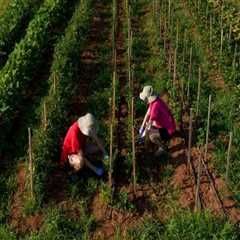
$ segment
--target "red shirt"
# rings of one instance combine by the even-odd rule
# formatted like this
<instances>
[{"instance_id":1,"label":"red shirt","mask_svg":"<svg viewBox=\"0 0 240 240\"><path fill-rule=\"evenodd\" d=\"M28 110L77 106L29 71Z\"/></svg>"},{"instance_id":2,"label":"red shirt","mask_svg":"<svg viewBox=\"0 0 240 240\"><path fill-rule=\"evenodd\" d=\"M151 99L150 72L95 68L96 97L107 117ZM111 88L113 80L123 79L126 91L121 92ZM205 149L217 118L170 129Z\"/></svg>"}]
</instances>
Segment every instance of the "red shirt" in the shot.
<instances>
[{"instance_id":1,"label":"red shirt","mask_svg":"<svg viewBox=\"0 0 240 240\"><path fill-rule=\"evenodd\" d=\"M170 136L175 132L176 126L175 121L171 112L165 102L158 97L157 99L149 104L149 112L150 116L149 120L155 122L155 124L154 126L158 128L166 128Z\"/></svg>"},{"instance_id":2,"label":"red shirt","mask_svg":"<svg viewBox=\"0 0 240 240\"><path fill-rule=\"evenodd\" d=\"M79 128L78 122L75 122L69 129L65 137L64 142L62 148L61 158L60 163L62 166L67 161L68 157L68 155L75 154L76 154L80 151L79 150L85 149L86 140L86 136L82 134L82 133Z\"/></svg>"}]
</instances>

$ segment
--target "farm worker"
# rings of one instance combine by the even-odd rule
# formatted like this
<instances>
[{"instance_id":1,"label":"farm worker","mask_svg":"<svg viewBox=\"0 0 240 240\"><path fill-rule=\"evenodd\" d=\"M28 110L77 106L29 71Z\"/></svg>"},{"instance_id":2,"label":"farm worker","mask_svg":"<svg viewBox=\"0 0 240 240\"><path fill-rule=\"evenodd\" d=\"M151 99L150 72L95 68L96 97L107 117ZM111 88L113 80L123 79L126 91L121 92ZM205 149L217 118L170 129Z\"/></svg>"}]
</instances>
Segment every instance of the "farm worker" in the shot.
<instances>
[{"instance_id":1,"label":"farm worker","mask_svg":"<svg viewBox=\"0 0 240 240\"><path fill-rule=\"evenodd\" d=\"M158 95L154 93L152 86L145 86L140 94L140 99L148 104L148 109L141 126L139 130L140 140L144 138L146 134L148 134L150 141L159 147L155 153L155 156L158 157L162 155L165 151L164 143L170 140L172 136L176 129L175 121L172 114L167 105Z\"/></svg>"},{"instance_id":2,"label":"farm worker","mask_svg":"<svg viewBox=\"0 0 240 240\"><path fill-rule=\"evenodd\" d=\"M103 175L103 168L99 168L94 166L87 158L88 155L96 153L100 150L103 154L105 160L108 159L108 155L104 148L104 147L97 135L97 124L95 119L93 115L88 113L81 117L75 122L72 125L68 130L63 143L60 164L62 166L69 164L74 170L76 172L83 168L84 165L91 169L93 171L99 176ZM96 143L96 145L92 144L86 144L87 137L92 138Z\"/></svg>"}]
</instances>

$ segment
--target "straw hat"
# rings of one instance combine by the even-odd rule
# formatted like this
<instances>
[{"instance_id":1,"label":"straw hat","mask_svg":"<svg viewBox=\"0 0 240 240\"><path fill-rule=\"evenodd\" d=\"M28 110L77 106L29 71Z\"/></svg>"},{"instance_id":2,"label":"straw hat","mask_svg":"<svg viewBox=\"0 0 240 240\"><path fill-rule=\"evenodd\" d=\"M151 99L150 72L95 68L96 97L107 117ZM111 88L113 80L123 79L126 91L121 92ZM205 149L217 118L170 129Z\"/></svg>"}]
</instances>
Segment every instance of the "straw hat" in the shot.
<instances>
[{"instance_id":1,"label":"straw hat","mask_svg":"<svg viewBox=\"0 0 240 240\"><path fill-rule=\"evenodd\" d=\"M94 137L96 135L98 126L97 127L97 123L94 117L91 113L87 113L87 114L83 116L78 119L78 124L80 129L83 134L90 137Z\"/></svg>"},{"instance_id":2,"label":"straw hat","mask_svg":"<svg viewBox=\"0 0 240 240\"><path fill-rule=\"evenodd\" d=\"M157 99L157 95L153 92L153 87L151 86L146 86L142 89L144 90L140 93L140 99L144 101L148 100L148 103L150 103Z\"/></svg>"}]
</instances>

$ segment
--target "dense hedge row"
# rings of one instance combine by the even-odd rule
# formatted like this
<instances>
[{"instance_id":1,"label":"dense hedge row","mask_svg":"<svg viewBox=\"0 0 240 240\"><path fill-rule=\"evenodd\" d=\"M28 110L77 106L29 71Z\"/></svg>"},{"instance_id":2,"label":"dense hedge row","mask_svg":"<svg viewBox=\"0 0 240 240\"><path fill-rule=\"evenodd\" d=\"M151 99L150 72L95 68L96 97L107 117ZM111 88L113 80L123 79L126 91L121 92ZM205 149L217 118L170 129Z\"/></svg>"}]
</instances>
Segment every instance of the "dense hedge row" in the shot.
<instances>
[{"instance_id":1,"label":"dense hedge row","mask_svg":"<svg viewBox=\"0 0 240 240\"><path fill-rule=\"evenodd\" d=\"M75 0L45 0L44 3L36 14L34 18L30 23L25 37L21 41L10 55L6 64L0 73L0 125L1 129L0 144L0 152L4 147L4 143L7 135L9 134L16 116L16 111L19 111L24 104L24 98L32 82L32 80L43 64L46 60L44 57L52 44L58 33L57 29L64 22L66 22L67 17L71 11L70 11L74 5Z\"/></svg>"},{"instance_id":2,"label":"dense hedge row","mask_svg":"<svg viewBox=\"0 0 240 240\"><path fill-rule=\"evenodd\" d=\"M33 145L34 160L35 164L34 179L35 192L37 201L40 205L46 192L45 186L50 164L55 159L59 156L60 137L63 133L64 129L64 125L66 121L69 107L70 100L73 96L74 93L73 88L74 88L80 62L80 56L79 58L80 51L84 48L84 44L87 34L89 28L91 12L91 5L92 1L88 0L82 0L76 10L69 25L65 31L65 35L59 41L55 48L54 59L51 71L52 73L49 80L52 86L49 90L49 94L42 100L47 103L48 113L48 126L46 130L40 126L34 130ZM54 80L55 75L58 77L55 94L53 91Z\"/></svg>"},{"instance_id":3,"label":"dense hedge row","mask_svg":"<svg viewBox=\"0 0 240 240\"><path fill-rule=\"evenodd\" d=\"M5 56L9 54L14 46L15 42L17 42L23 34L23 30L27 24L29 20L34 14L39 7L43 0L13 0L11 2L6 10L0 19L0 52L5 55ZM5 58L5 57L4 58L0 58L0 68L3 63Z\"/></svg>"},{"instance_id":4,"label":"dense hedge row","mask_svg":"<svg viewBox=\"0 0 240 240\"><path fill-rule=\"evenodd\" d=\"M214 9L215 13L220 13L220 15L222 10L223 12L223 24L229 29L231 25L231 28L232 34L234 38L236 41L240 41L240 17L239 13L240 9L240 5L231 1L225 1L211 0L207 0L207 1L210 5Z\"/></svg>"}]
</instances>

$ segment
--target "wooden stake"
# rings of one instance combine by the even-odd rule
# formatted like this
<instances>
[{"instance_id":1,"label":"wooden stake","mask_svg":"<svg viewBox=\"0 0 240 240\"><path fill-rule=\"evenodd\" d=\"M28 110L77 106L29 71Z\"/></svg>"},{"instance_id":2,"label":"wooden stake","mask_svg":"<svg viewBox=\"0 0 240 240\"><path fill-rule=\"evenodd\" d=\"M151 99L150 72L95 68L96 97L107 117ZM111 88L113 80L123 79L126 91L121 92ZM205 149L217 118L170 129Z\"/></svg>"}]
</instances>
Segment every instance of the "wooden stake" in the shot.
<instances>
[{"instance_id":1,"label":"wooden stake","mask_svg":"<svg viewBox=\"0 0 240 240\"><path fill-rule=\"evenodd\" d=\"M220 50L220 57L222 58L223 44L223 27L221 30L221 37Z\"/></svg>"},{"instance_id":2,"label":"wooden stake","mask_svg":"<svg viewBox=\"0 0 240 240\"><path fill-rule=\"evenodd\" d=\"M232 65L232 69L234 73L235 71L236 60L237 52L237 43L235 43L234 55Z\"/></svg>"},{"instance_id":3,"label":"wooden stake","mask_svg":"<svg viewBox=\"0 0 240 240\"><path fill-rule=\"evenodd\" d=\"M179 34L179 24L177 21L177 28L176 32L177 30L176 35L176 49L178 50Z\"/></svg>"},{"instance_id":4,"label":"wooden stake","mask_svg":"<svg viewBox=\"0 0 240 240\"><path fill-rule=\"evenodd\" d=\"M183 65L185 62L185 57L186 43L186 28L184 31L183 47L183 55L182 53L183 57Z\"/></svg>"},{"instance_id":5,"label":"wooden stake","mask_svg":"<svg viewBox=\"0 0 240 240\"><path fill-rule=\"evenodd\" d=\"M174 52L174 66L173 81L173 87L176 83L176 78L177 72L176 74L177 70L176 72L177 60L177 49L175 49Z\"/></svg>"},{"instance_id":6,"label":"wooden stake","mask_svg":"<svg viewBox=\"0 0 240 240\"><path fill-rule=\"evenodd\" d=\"M171 29L171 0L168 0L168 28L169 32L171 32L170 27Z\"/></svg>"},{"instance_id":7,"label":"wooden stake","mask_svg":"<svg viewBox=\"0 0 240 240\"><path fill-rule=\"evenodd\" d=\"M208 143L209 139L209 133L210 123L211 107L211 95L209 95L209 99L208 110L207 127L206 132L206 141L205 146L204 161L208 160L207 159Z\"/></svg>"},{"instance_id":8,"label":"wooden stake","mask_svg":"<svg viewBox=\"0 0 240 240\"><path fill-rule=\"evenodd\" d=\"M134 119L134 97L132 97L132 102L131 106L132 106L131 112L132 116L132 156L133 172L133 183L134 193L136 193L136 159L135 142L135 135L134 128L135 130Z\"/></svg>"},{"instance_id":9,"label":"wooden stake","mask_svg":"<svg viewBox=\"0 0 240 240\"><path fill-rule=\"evenodd\" d=\"M110 126L110 149L109 164L109 186L112 187L112 174L113 170L112 170L113 154L113 124L111 121Z\"/></svg>"},{"instance_id":10,"label":"wooden stake","mask_svg":"<svg viewBox=\"0 0 240 240\"><path fill-rule=\"evenodd\" d=\"M45 131L47 128L47 110L46 101L44 101L43 108L43 124Z\"/></svg>"},{"instance_id":11,"label":"wooden stake","mask_svg":"<svg viewBox=\"0 0 240 240\"><path fill-rule=\"evenodd\" d=\"M189 63L190 61L189 66L189 74L187 88L187 98L189 102L190 92L190 84L192 72L192 46L190 49L190 58Z\"/></svg>"},{"instance_id":12,"label":"wooden stake","mask_svg":"<svg viewBox=\"0 0 240 240\"><path fill-rule=\"evenodd\" d=\"M28 149L29 157L29 165L30 181L30 194L32 200L34 195L33 192L33 165L32 150L32 143L31 128L28 128L28 134L29 150Z\"/></svg>"},{"instance_id":13,"label":"wooden stake","mask_svg":"<svg viewBox=\"0 0 240 240\"><path fill-rule=\"evenodd\" d=\"M131 75L131 50L132 52L131 47L131 37L132 33L131 28L131 22L129 14L128 16L128 73L129 87L130 91L132 90ZM130 10L129 11L130 13Z\"/></svg>"},{"instance_id":14,"label":"wooden stake","mask_svg":"<svg viewBox=\"0 0 240 240\"><path fill-rule=\"evenodd\" d=\"M231 22L229 29L228 42L229 49L231 46L231 40L232 28L232 24Z\"/></svg>"},{"instance_id":15,"label":"wooden stake","mask_svg":"<svg viewBox=\"0 0 240 240\"><path fill-rule=\"evenodd\" d=\"M162 7L161 2L160 0L159 3L159 9L158 13L159 23L159 37L161 37L162 22L161 8Z\"/></svg>"},{"instance_id":16,"label":"wooden stake","mask_svg":"<svg viewBox=\"0 0 240 240\"><path fill-rule=\"evenodd\" d=\"M189 130L188 145L188 162L189 168L192 172L191 157L191 152L192 136L192 126L193 114L193 110L194 109L190 108L190 115L189 126Z\"/></svg>"},{"instance_id":17,"label":"wooden stake","mask_svg":"<svg viewBox=\"0 0 240 240\"><path fill-rule=\"evenodd\" d=\"M202 171L201 158L201 152L199 155L198 164L198 168L197 183L195 197L195 209L196 211L200 211L201 209L200 194L199 195L200 189L201 175Z\"/></svg>"},{"instance_id":18,"label":"wooden stake","mask_svg":"<svg viewBox=\"0 0 240 240\"><path fill-rule=\"evenodd\" d=\"M116 71L114 71L113 74L112 89L113 87L112 92L113 95L112 100L112 120L114 124L115 121L115 113L116 105L115 107L116 101Z\"/></svg>"},{"instance_id":19,"label":"wooden stake","mask_svg":"<svg viewBox=\"0 0 240 240\"><path fill-rule=\"evenodd\" d=\"M201 84L201 68L199 67L198 85L197 98L196 114L196 118L198 118L199 112L199 108L200 98Z\"/></svg>"},{"instance_id":20,"label":"wooden stake","mask_svg":"<svg viewBox=\"0 0 240 240\"><path fill-rule=\"evenodd\" d=\"M170 76L171 74L171 69L172 65L171 60L171 54L169 49L168 63L168 71Z\"/></svg>"},{"instance_id":21,"label":"wooden stake","mask_svg":"<svg viewBox=\"0 0 240 240\"><path fill-rule=\"evenodd\" d=\"M232 139L233 134L234 133L230 132L229 139L228 149L227 156L227 161L226 172L226 176L225 176L227 184L229 183L229 176L230 160L231 153Z\"/></svg>"},{"instance_id":22,"label":"wooden stake","mask_svg":"<svg viewBox=\"0 0 240 240\"><path fill-rule=\"evenodd\" d=\"M209 27L210 31L210 49L212 49L212 15L210 15L210 29Z\"/></svg>"},{"instance_id":23,"label":"wooden stake","mask_svg":"<svg viewBox=\"0 0 240 240\"><path fill-rule=\"evenodd\" d=\"M56 93L56 89L57 81L56 77L57 79L56 72L54 72L53 75L53 93L55 96Z\"/></svg>"},{"instance_id":24,"label":"wooden stake","mask_svg":"<svg viewBox=\"0 0 240 240\"><path fill-rule=\"evenodd\" d=\"M167 56L166 42L167 28L166 30L167 26L167 21L165 17L164 19L164 48L165 56Z\"/></svg>"}]
</instances>

